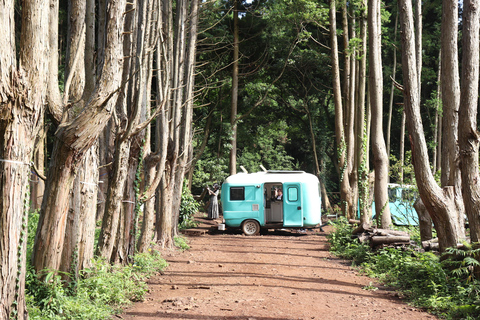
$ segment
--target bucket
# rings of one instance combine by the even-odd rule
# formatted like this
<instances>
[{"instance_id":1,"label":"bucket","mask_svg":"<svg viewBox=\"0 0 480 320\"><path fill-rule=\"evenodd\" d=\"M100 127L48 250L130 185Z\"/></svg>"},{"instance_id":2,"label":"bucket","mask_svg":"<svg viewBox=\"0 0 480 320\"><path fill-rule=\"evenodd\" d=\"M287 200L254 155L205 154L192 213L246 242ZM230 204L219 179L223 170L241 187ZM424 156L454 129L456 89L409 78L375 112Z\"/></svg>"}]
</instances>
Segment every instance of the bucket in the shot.
<instances>
[{"instance_id":1,"label":"bucket","mask_svg":"<svg viewBox=\"0 0 480 320\"><path fill-rule=\"evenodd\" d=\"M225 224L218 224L218 230L223 231L225 230Z\"/></svg>"}]
</instances>

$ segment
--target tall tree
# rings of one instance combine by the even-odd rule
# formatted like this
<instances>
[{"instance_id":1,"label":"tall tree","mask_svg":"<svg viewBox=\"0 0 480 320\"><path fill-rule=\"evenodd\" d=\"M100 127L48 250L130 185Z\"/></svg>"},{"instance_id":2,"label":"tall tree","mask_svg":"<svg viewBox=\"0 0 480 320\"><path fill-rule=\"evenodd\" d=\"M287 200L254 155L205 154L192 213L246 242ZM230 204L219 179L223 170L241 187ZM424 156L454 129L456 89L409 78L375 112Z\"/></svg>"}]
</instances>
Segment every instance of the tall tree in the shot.
<instances>
[{"instance_id":1,"label":"tall tree","mask_svg":"<svg viewBox=\"0 0 480 320\"><path fill-rule=\"evenodd\" d=\"M37 271L48 269L58 270L64 241L69 194L76 171L85 153L95 142L111 116L113 109L108 103L112 99L117 97L117 92L122 86L123 55L122 51L123 37L122 33L125 7L125 0L110 1L108 5L107 28L104 62L101 73L94 91L89 99L85 100L84 109L70 122L62 121L56 133L56 138L52 155L52 159L47 177L46 189L34 246L32 261Z\"/></svg>"},{"instance_id":2,"label":"tall tree","mask_svg":"<svg viewBox=\"0 0 480 320\"><path fill-rule=\"evenodd\" d=\"M480 194L478 162L479 152L479 145L480 139L477 124L479 69L479 37L480 25L479 20L480 16L478 0L468 0L464 2L463 17L462 74L462 83L460 103L460 120L462 124L459 130L460 152L463 194L465 205L466 213L469 220L471 240L477 242L480 240Z\"/></svg>"},{"instance_id":3,"label":"tall tree","mask_svg":"<svg viewBox=\"0 0 480 320\"><path fill-rule=\"evenodd\" d=\"M233 23L233 31L234 35L233 42L233 52L232 75L232 81L231 104L231 117L230 121L231 125L232 135L231 143L232 147L230 151L230 162L229 167L230 175L236 174L237 140L237 123L238 101L238 94L239 60L239 32L238 19L239 21L238 12L238 0L234 0Z\"/></svg>"},{"instance_id":4,"label":"tall tree","mask_svg":"<svg viewBox=\"0 0 480 320\"><path fill-rule=\"evenodd\" d=\"M442 129L442 150L441 173L441 187L453 186L454 200L458 212L451 212L456 222L454 226L460 239L465 238L464 222L465 208L463 203L461 182L462 180L458 158L459 150L459 119L460 89L458 63L458 4L456 1L444 0L442 6L442 26L441 49L441 72L440 77L443 110Z\"/></svg>"},{"instance_id":5,"label":"tall tree","mask_svg":"<svg viewBox=\"0 0 480 320\"><path fill-rule=\"evenodd\" d=\"M372 149L374 157L375 181L375 191L374 191L376 214L377 218L381 216L381 228L389 228L391 223L391 218L388 203L388 192L387 188L388 178L388 159L383 132L383 110L382 103L383 83L382 72L381 49L381 28L380 1L376 0L369 0L368 5L368 20L369 46L370 50L369 59L369 87L371 100L372 116Z\"/></svg>"},{"instance_id":6,"label":"tall tree","mask_svg":"<svg viewBox=\"0 0 480 320\"><path fill-rule=\"evenodd\" d=\"M330 9L329 13L330 29L331 52L332 66L332 74L335 114L335 133L338 151L338 165L340 169L340 180L342 197L349 192L349 184L348 177L346 174L345 137L344 132L342 96L341 92L340 69L338 53L338 47L336 19L336 0L330 0Z\"/></svg>"},{"instance_id":7,"label":"tall tree","mask_svg":"<svg viewBox=\"0 0 480 320\"><path fill-rule=\"evenodd\" d=\"M19 44L15 40L15 0L3 1L0 25L4 36L0 38L0 108L2 116L0 118L0 184L1 188L0 207L0 269L0 319L8 319L12 314L18 319L27 319L24 294L26 263L26 226L28 217L27 194L30 171L29 164L33 156L34 142L42 122L43 113L45 109L45 99L48 64L45 58L49 55L48 46L48 16L49 0L26 1L22 5L22 30ZM16 50L17 46L19 56L17 61Z\"/></svg>"},{"instance_id":8,"label":"tall tree","mask_svg":"<svg viewBox=\"0 0 480 320\"><path fill-rule=\"evenodd\" d=\"M356 164L358 175L358 182L360 213L360 218L364 226L369 226L371 223L371 212L368 199L368 195L369 187L367 155L366 145L368 144L366 130L366 117L365 94L366 82L367 60L367 8L368 4L366 0L363 0L360 7L360 34L361 44L359 49L360 62L358 76L359 74L357 101L357 111L355 132L356 142L355 144Z\"/></svg>"},{"instance_id":9,"label":"tall tree","mask_svg":"<svg viewBox=\"0 0 480 320\"><path fill-rule=\"evenodd\" d=\"M400 0L399 5L401 22L402 38L402 65L404 84L404 99L407 123L411 141L414 170L420 196L432 219L436 228L439 240L439 246L442 251L449 247L456 246L459 239L455 228L456 222L454 217L456 216L456 209L453 200L454 195L451 187L447 187L443 190L437 185L430 168L425 137L420 112L420 107L418 91L418 81L415 52L413 16L411 0Z\"/></svg>"}]
</instances>

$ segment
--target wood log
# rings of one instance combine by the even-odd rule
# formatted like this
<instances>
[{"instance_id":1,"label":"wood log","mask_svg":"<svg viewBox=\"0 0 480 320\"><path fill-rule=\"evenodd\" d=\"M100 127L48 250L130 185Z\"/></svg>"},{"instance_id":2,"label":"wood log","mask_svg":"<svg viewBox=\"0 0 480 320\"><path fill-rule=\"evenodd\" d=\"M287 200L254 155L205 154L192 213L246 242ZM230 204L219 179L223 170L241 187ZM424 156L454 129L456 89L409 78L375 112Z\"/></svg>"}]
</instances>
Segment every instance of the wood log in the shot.
<instances>
[{"instance_id":1,"label":"wood log","mask_svg":"<svg viewBox=\"0 0 480 320\"><path fill-rule=\"evenodd\" d=\"M361 223L357 228L352 231L353 236L354 235L359 234L369 233L371 229L370 226L364 223Z\"/></svg>"},{"instance_id":2,"label":"wood log","mask_svg":"<svg viewBox=\"0 0 480 320\"><path fill-rule=\"evenodd\" d=\"M373 232L376 235L383 236L387 236L391 235L396 236L409 236L408 232L402 231L393 230L385 229L374 229Z\"/></svg>"},{"instance_id":3,"label":"wood log","mask_svg":"<svg viewBox=\"0 0 480 320\"><path fill-rule=\"evenodd\" d=\"M365 243L370 240L370 235L363 233L358 235L358 239L360 243Z\"/></svg>"},{"instance_id":4,"label":"wood log","mask_svg":"<svg viewBox=\"0 0 480 320\"><path fill-rule=\"evenodd\" d=\"M409 243L410 241L410 237L408 236L372 236L371 240L371 244L374 246L382 244L401 243Z\"/></svg>"},{"instance_id":5,"label":"wood log","mask_svg":"<svg viewBox=\"0 0 480 320\"><path fill-rule=\"evenodd\" d=\"M347 221L351 224L360 224L360 220L353 219L349 219L349 221Z\"/></svg>"}]
</instances>

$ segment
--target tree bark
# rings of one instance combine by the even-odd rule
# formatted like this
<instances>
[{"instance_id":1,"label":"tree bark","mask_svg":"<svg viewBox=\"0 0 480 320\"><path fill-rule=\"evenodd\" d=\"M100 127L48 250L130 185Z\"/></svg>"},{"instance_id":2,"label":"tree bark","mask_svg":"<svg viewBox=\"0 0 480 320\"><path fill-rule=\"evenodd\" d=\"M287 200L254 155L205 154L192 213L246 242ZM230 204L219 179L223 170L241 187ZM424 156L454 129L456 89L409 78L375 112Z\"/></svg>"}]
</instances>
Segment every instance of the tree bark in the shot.
<instances>
[{"instance_id":1,"label":"tree bark","mask_svg":"<svg viewBox=\"0 0 480 320\"><path fill-rule=\"evenodd\" d=\"M388 203L388 191L387 187L388 179L388 156L386 152L385 142L383 132L383 112L382 101L383 83L382 72L381 49L381 41L380 30L381 26L380 11L380 1L376 0L369 0L368 5L368 16L369 46L370 50L369 59L369 87L371 99L372 111L372 149L374 156L375 180L375 200L376 216L381 218L381 228L389 228L391 224L391 218Z\"/></svg>"},{"instance_id":2,"label":"tree bark","mask_svg":"<svg viewBox=\"0 0 480 320\"><path fill-rule=\"evenodd\" d=\"M387 127L387 139L386 143L387 153L388 157L390 157L391 151L390 145L391 141L391 124L393 109L394 94L395 86L394 84L396 76L397 58L397 49L395 44L393 47L393 63L392 78L392 82L390 90L389 105L389 109ZM398 20L398 11L395 18L394 31L394 43L396 44L397 40ZM388 165L390 168L390 158L388 158ZM390 175L388 178L388 183L390 180Z\"/></svg>"},{"instance_id":3,"label":"tree bark","mask_svg":"<svg viewBox=\"0 0 480 320\"><path fill-rule=\"evenodd\" d=\"M3 35L0 39L0 186L1 193L0 200L0 250L0 319L9 319L12 315L17 319L28 319L25 303L25 287L27 230L29 206L27 196L30 172L29 164L33 157L34 145L38 132L43 123L47 84L48 62L45 58L48 54L48 32L49 2L45 0L29 1L22 3L22 31L20 35L20 43L15 43L15 20L14 16L15 2L6 0L2 4L2 14L0 14L0 26ZM17 47L19 54L18 58L16 54Z\"/></svg>"},{"instance_id":4,"label":"tree bark","mask_svg":"<svg viewBox=\"0 0 480 320\"><path fill-rule=\"evenodd\" d=\"M459 81L457 40L458 34L458 3L450 0L444 0L442 13L441 62L441 85L443 109L442 140L442 154L443 154L441 174L441 187L453 186L454 195L454 201L457 208L456 213L452 212L453 218L456 222L453 226L456 230L459 239L465 239L465 234L464 223L465 207L462 196L462 176L460 170L460 165L458 160L459 150L459 120L460 86Z\"/></svg>"},{"instance_id":5,"label":"tree bark","mask_svg":"<svg viewBox=\"0 0 480 320\"><path fill-rule=\"evenodd\" d=\"M416 67L415 48L413 30L413 17L411 0L400 0L399 7L401 18L402 42L402 65L404 82L404 88L405 108L407 121L411 142L415 175L421 198L434 222L437 231L441 251L443 251L448 247L456 246L458 239L458 235L455 228L455 221L453 217L456 213L456 209L453 200L453 190L447 187L443 190L437 185L430 169L430 165L428 159L427 147L420 114L420 107L418 91L418 79Z\"/></svg>"},{"instance_id":6,"label":"tree bark","mask_svg":"<svg viewBox=\"0 0 480 320\"><path fill-rule=\"evenodd\" d=\"M117 90L121 87L122 81L121 77L123 56L121 48L123 34L118 30L123 30L123 15L125 8L125 0L109 2L107 36L105 50L105 63L95 91L80 114L71 122L61 124L58 128L47 181L46 190L42 206L42 210L35 240L32 261L37 272L47 269L58 270L61 259L61 254L64 243L64 239L68 206L68 192L72 185L75 172L86 151L92 146L107 123L113 111L108 103L110 99L115 97Z\"/></svg>"},{"instance_id":7,"label":"tree bark","mask_svg":"<svg viewBox=\"0 0 480 320\"><path fill-rule=\"evenodd\" d=\"M480 16L478 0L468 0L464 2L463 20L462 73L462 81L459 116L461 124L459 131L461 170L464 203L467 216L469 221L471 241L478 242L480 238L480 194L478 162L479 152L479 143L480 139L477 124L478 102L479 68L479 35L480 25L479 20Z\"/></svg>"},{"instance_id":8,"label":"tree bark","mask_svg":"<svg viewBox=\"0 0 480 320\"><path fill-rule=\"evenodd\" d=\"M236 174L237 129L237 120L238 98L238 75L239 45L238 16L238 0L234 0L234 9L233 13L234 25L234 41L233 45L234 49L233 53L232 76L232 84L231 107L231 114L230 119L232 134L229 169L230 175Z\"/></svg>"},{"instance_id":9,"label":"tree bark","mask_svg":"<svg viewBox=\"0 0 480 320\"><path fill-rule=\"evenodd\" d=\"M340 71L338 53L338 46L336 28L336 0L330 0L329 18L330 24L331 57L332 63L332 74L333 88L335 112L335 134L338 151L338 166L340 169L340 175L341 193L342 201L345 201L345 196L349 191L349 182L346 169L346 145L344 131L344 122L341 90L340 77ZM346 213L346 208L343 206L343 212ZM341 205L344 206L345 202Z\"/></svg>"},{"instance_id":10,"label":"tree bark","mask_svg":"<svg viewBox=\"0 0 480 320\"><path fill-rule=\"evenodd\" d=\"M94 252L96 200L97 200L98 162L97 147L95 144L86 154L75 178L77 183L73 184L70 208L68 215L65 236L65 244L62 251L62 261L60 266L60 270L70 275L70 280L78 279L79 275L79 271L91 266Z\"/></svg>"},{"instance_id":11,"label":"tree bark","mask_svg":"<svg viewBox=\"0 0 480 320\"><path fill-rule=\"evenodd\" d=\"M422 242L425 241L431 240L433 235L432 230L432 220L427 211L421 199L422 198L417 198L414 204L414 207L418 215L419 221L420 237Z\"/></svg>"},{"instance_id":12,"label":"tree bark","mask_svg":"<svg viewBox=\"0 0 480 320\"><path fill-rule=\"evenodd\" d=\"M367 1L365 0L361 3L360 32L360 37L362 41L359 54L360 58L359 73L358 89L357 110L355 134L356 140L356 157L358 177L358 187L360 210L360 220L364 226L370 226L371 222L371 206L368 205L369 190L368 169L368 164L366 161L366 145L368 144L366 131L365 92L366 87L367 51L367 19L366 15L367 11Z\"/></svg>"}]
</instances>

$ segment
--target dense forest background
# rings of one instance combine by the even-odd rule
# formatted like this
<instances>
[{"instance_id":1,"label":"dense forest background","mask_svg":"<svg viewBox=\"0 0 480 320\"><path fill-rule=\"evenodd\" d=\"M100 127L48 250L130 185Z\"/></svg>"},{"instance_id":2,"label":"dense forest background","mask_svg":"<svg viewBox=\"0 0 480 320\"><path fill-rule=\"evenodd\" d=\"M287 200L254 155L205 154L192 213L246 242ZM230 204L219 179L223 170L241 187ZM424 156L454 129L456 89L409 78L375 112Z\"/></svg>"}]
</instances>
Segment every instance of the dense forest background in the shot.
<instances>
[{"instance_id":1,"label":"dense forest background","mask_svg":"<svg viewBox=\"0 0 480 320\"><path fill-rule=\"evenodd\" d=\"M206 186L221 182L244 166L249 172L260 171L260 165L273 170L301 170L318 175L322 186L322 203L325 214L336 208L349 218L356 218L359 206L362 227L371 225L371 200L375 199L379 226L390 227L386 182L418 185L420 197L437 230L441 251L465 238L464 215L470 220L472 242L480 237L479 194L476 185L469 182L478 180L478 138L476 134L478 87L478 18L472 4L465 13L457 2L383 1L325 2L313 0L245 1L154 0L127 2L123 0L19 1L9 0L2 3L0 53L0 200L1 320L14 313L19 319L26 317L24 296L27 265L42 278L48 269L78 275L97 256L113 263L129 264L135 252L145 252L154 244L170 248L178 231L182 194L204 195ZM27 252L28 218L31 211L39 214L33 249Z\"/></svg>"}]
</instances>

